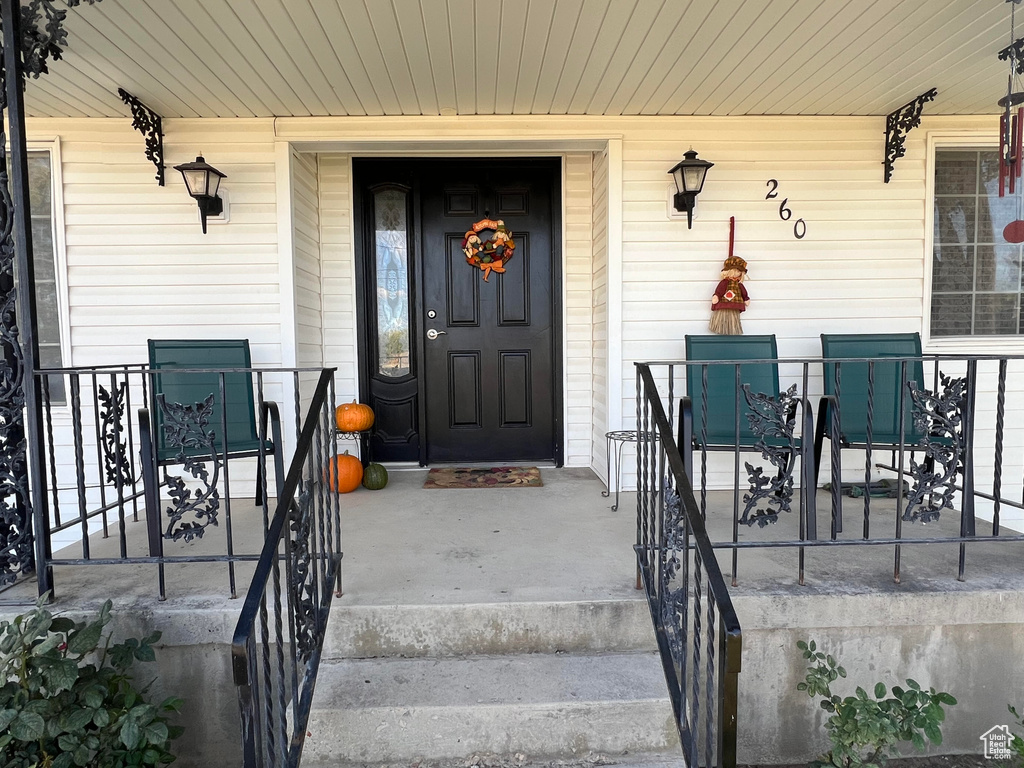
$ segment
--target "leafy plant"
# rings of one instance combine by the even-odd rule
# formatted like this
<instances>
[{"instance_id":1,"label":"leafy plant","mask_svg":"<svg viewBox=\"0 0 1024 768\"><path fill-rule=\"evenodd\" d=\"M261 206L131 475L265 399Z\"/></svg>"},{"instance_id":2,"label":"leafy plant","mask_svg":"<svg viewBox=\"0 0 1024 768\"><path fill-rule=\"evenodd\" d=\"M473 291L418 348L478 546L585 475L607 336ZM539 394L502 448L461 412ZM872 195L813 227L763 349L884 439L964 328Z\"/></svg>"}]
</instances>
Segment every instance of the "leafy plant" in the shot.
<instances>
[{"instance_id":1,"label":"leafy plant","mask_svg":"<svg viewBox=\"0 0 1024 768\"><path fill-rule=\"evenodd\" d=\"M1024 765L1024 738L1018 733L1013 733L1009 743L1009 748L1011 752L1016 759L1015 764L1020 765ZM1024 728L1024 718L1013 705L1009 705L1008 710L1013 716L1015 721L1015 725Z\"/></svg>"},{"instance_id":2,"label":"leafy plant","mask_svg":"<svg viewBox=\"0 0 1024 768\"><path fill-rule=\"evenodd\" d=\"M167 714L178 710L182 701L170 697L157 706L144 700L146 689L136 690L129 670L133 663L155 661L152 645L158 641L161 633L112 645L110 636L103 638L103 628L110 620L111 603L108 599L94 620L79 623L50 614L41 598L34 609L9 621L0 622L0 723L0 765L4 768L69 768L74 765L107 768L166 765L174 760L169 743L181 734L182 728L169 725Z\"/></svg>"},{"instance_id":3,"label":"leafy plant","mask_svg":"<svg viewBox=\"0 0 1024 768\"><path fill-rule=\"evenodd\" d=\"M796 687L813 698L821 696L820 707L831 714L825 725L833 748L812 763L813 768L863 766L881 766L889 756L898 755L897 744L910 741L918 750L925 750L926 739L936 745L942 743L941 725L945 718L943 705L952 706L958 702L951 694L930 688L927 692L914 680L906 679L907 689L894 685L890 693L881 681L874 686L873 696L858 685L854 695L842 698L832 692L831 685L839 678L846 678L847 672L833 657L818 650L814 641L796 643L810 665L805 679Z\"/></svg>"}]
</instances>

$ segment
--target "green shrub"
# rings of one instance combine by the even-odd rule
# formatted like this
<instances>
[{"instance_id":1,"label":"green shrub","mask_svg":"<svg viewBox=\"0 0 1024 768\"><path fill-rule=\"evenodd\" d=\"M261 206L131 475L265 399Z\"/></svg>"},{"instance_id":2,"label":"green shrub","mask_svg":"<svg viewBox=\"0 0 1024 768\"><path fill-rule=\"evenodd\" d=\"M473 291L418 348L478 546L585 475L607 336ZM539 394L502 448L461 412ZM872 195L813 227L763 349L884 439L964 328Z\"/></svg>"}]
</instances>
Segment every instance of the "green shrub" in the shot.
<instances>
[{"instance_id":1,"label":"green shrub","mask_svg":"<svg viewBox=\"0 0 1024 768\"><path fill-rule=\"evenodd\" d=\"M180 700L170 698L155 706L144 699L146 689L136 690L128 670L134 663L155 661L152 645L160 639L159 631L142 640L130 639L114 645L102 630L110 620L111 601L106 601L95 620L80 623L50 614L41 598L35 609L10 621L0 622L0 699L0 767L5 768L69 768L73 766L113 768L166 765L174 760L169 742L181 734L182 728L168 725L167 713L179 710Z\"/></svg>"},{"instance_id":2,"label":"green shrub","mask_svg":"<svg viewBox=\"0 0 1024 768\"><path fill-rule=\"evenodd\" d=\"M1010 739L1009 748L1015 759L1012 765L1024 765L1024 738L1018 733L1014 733ZM1014 718L1015 725L1024 729L1024 720L1021 715L1013 705L1009 705L1008 709Z\"/></svg>"},{"instance_id":3,"label":"green shrub","mask_svg":"<svg viewBox=\"0 0 1024 768\"><path fill-rule=\"evenodd\" d=\"M821 697L820 707L831 714L825 725L833 748L811 764L816 768L831 766L846 768L852 766L880 766L887 758L898 754L897 743L910 742L919 750L925 750L926 739L936 745L942 743L941 725L946 716L942 705L952 706L958 703L952 695L931 688L925 692L915 680L906 679L907 689L893 685L890 697L886 687L881 681L874 686L873 696L859 686L854 695L842 698L833 693L830 686L839 678L847 678L846 670L831 656L817 650L815 642L798 641L797 646L803 653L803 658L812 662L804 681L796 687L811 697Z\"/></svg>"}]
</instances>

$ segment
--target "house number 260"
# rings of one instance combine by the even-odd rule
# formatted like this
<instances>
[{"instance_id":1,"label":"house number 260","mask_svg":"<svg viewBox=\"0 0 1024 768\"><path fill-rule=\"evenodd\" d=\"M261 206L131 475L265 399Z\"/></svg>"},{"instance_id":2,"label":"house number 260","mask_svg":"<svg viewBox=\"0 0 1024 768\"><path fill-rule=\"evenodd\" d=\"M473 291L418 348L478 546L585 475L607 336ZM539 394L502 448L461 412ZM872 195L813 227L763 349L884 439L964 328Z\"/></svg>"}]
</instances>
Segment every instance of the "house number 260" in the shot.
<instances>
[{"instance_id":1,"label":"house number 260","mask_svg":"<svg viewBox=\"0 0 1024 768\"><path fill-rule=\"evenodd\" d=\"M802 239L806 234L806 222L801 217L794 222L793 232L796 239ZM780 217L783 221L787 221L791 219L793 214L792 210L788 207L788 198L783 198L779 207L779 213ZM777 198L778 194L777 190L779 185L778 181L774 179L769 179L767 183L769 190L766 196L766 200Z\"/></svg>"}]
</instances>

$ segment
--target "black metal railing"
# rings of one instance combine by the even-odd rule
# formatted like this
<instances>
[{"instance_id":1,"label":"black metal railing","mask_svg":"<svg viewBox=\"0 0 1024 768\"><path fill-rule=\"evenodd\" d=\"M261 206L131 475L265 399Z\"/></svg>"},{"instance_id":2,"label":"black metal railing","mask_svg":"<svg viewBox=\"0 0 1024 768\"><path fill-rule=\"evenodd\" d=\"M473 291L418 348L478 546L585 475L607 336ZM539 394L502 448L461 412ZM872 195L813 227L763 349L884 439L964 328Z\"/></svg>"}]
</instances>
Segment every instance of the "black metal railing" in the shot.
<instances>
[{"instance_id":1,"label":"black metal railing","mask_svg":"<svg viewBox=\"0 0 1024 768\"><path fill-rule=\"evenodd\" d=\"M166 598L166 565L178 563L223 563L230 596L238 595L236 564L259 559L268 518L282 483L286 455L276 401L287 402L296 435L313 386L310 380L324 372L322 368L242 368L174 370L177 379L201 378L210 396L202 402L177 403L155 394L159 377L168 373L140 365L118 366L37 370L42 397L44 483L33 489L33 526L41 540L36 571L40 594L54 590L54 568L89 565L153 565L160 599ZM234 435L240 428L249 431L241 446ZM251 424L245 424L245 413L252 413Z\"/></svg>"},{"instance_id":2,"label":"black metal railing","mask_svg":"<svg viewBox=\"0 0 1024 768\"><path fill-rule=\"evenodd\" d=\"M689 766L735 768L737 756L737 691L742 645L741 629L702 517L685 472L682 457L676 445L672 425L664 408L649 365L637 365L637 553L639 583L648 600L683 752Z\"/></svg>"},{"instance_id":3,"label":"black metal railing","mask_svg":"<svg viewBox=\"0 0 1024 768\"><path fill-rule=\"evenodd\" d=\"M341 594L341 539L338 495L328 490L327 468L334 431L334 398L331 372L325 371L320 378L292 460L234 635L232 648L233 672L241 715L244 768L299 766L332 598Z\"/></svg>"},{"instance_id":4,"label":"black metal railing","mask_svg":"<svg viewBox=\"0 0 1024 768\"><path fill-rule=\"evenodd\" d=\"M1014 400L1024 394L1024 357L924 355L910 357L897 355L871 358L785 359L654 362L639 366L651 382L642 395L667 403L666 415L714 548L730 550L732 583L738 584L740 551L788 548L795 553L793 562L800 585L808 578L808 554L822 547L892 546L892 577L901 581L903 548L927 543L931 570L943 562L934 552L949 551L948 563L958 579L965 579L968 549L976 545L1024 542L1024 421L1013 415ZM777 391L759 391L753 383L758 365L775 369Z\"/></svg>"}]
</instances>

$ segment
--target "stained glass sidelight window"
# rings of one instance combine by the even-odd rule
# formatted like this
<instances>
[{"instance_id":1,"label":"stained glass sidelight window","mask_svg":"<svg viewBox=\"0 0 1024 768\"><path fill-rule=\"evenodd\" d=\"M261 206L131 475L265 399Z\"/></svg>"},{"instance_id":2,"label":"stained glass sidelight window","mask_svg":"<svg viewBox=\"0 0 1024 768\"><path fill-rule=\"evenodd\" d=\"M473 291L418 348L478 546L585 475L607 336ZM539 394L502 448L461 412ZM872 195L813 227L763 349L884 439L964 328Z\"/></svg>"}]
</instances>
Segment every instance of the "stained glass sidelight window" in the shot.
<instances>
[{"instance_id":1,"label":"stained glass sidelight window","mask_svg":"<svg viewBox=\"0 0 1024 768\"><path fill-rule=\"evenodd\" d=\"M1006 243L1002 231L1009 222L1024 217L1019 209L1021 195L998 197L998 152L994 149L940 149L936 151L931 316L932 337L1014 335L1024 333L1021 309L1022 279L1022 244Z\"/></svg>"},{"instance_id":2,"label":"stained glass sidelight window","mask_svg":"<svg viewBox=\"0 0 1024 768\"><path fill-rule=\"evenodd\" d=\"M404 190L387 189L374 192L377 307L378 370L381 375L396 378L408 375L410 371L409 340L410 336L408 254L407 195Z\"/></svg>"}]
</instances>

